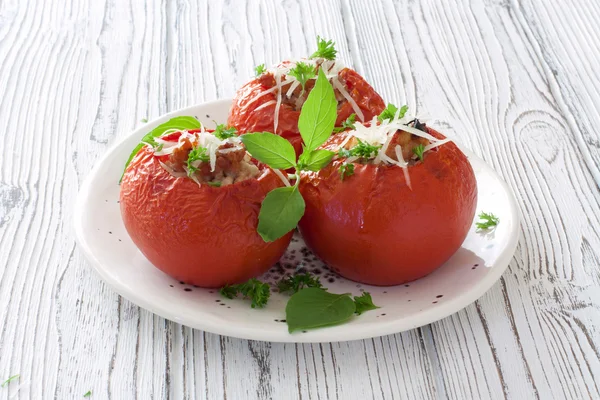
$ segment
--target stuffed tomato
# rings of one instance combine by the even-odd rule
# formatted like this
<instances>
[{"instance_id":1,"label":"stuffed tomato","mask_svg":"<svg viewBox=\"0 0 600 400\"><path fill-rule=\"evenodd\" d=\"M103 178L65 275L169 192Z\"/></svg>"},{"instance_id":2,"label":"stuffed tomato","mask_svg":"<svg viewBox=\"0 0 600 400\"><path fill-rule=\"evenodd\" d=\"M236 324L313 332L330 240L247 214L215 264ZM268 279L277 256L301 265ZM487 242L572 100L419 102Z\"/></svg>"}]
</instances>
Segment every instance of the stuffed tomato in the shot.
<instances>
[{"instance_id":1,"label":"stuffed tomato","mask_svg":"<svg viewBox=\"0 0 600 400\"><path fill-rule=\"evenodd\" d=\"M269 168L250 159L238 137L224 137L222 130L218 138L212 132L201 129L167 133L141 149L127 167L121 183L120 202L124 224L133 241L150 262L173 278L202 287L218 287L241 282L263 273L281 257L290 242L292 232L271 243L265 242L257 232L258 216L262 202L268 192L283 185L279 177Z\"/></svg>"},{"instance_id":2,"label":"stuffed tomato","mask_svg":"<svg viewBox=\"0 0 600 400\"><path fill-rule=\"evenodd\" d=\"M309 58L295 61L285 61L271 68L257 68L257 76L239 89L233 101L228 120L229 125L235 127L241 133L268 131L279 135L290 141L299 155L302 151L302 143L298 126L300 112L310 92L314 86L318 70L322 69L333 86L337 102L337 114L336 127L342 126L347 119L362 121L366 121L379 114L385 108L385 104L380 96L366 80L354 70L344 67L341 62L335 59L336 52L332 43L318 39L319 50Z\"/></svg>"},{"instance_id":3,"label":"stuffed tomato","mask_svg":"<svg viewBox=\"0 0 600 400\"><path fill-rule=\"evenodd\" d=\"M299 226L307 245L335 271L346 278L368 284L384 286L400 284L423 277L438 268L456 252L464 241L472 223L476 207L477 189L474 173L465 155L442 135L415 120L405 124L397 117L379 124L375 119L369 127L357 122L355 129L332 137L322 148L338 152L333 162L319 172L304 172L301 178L300 190L306 202L306 210Z\"/></svg>"}]
</instances>

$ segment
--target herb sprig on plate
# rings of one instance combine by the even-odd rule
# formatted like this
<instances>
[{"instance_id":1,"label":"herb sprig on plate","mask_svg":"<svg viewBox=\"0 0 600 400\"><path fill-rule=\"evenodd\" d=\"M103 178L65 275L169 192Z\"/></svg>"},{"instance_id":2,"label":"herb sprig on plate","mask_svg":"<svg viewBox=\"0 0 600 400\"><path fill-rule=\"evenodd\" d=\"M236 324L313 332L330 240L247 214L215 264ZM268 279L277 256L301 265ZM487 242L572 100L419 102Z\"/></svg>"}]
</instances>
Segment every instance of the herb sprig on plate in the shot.
<instances>
[{"instance_id":1,"label":"herb sprig on plate","mask_svg":"<svg viewBox=\"0 0 600 400\"><path fill-rule=\"evenodd\" d=\"M482 212L478 216L479 220L476 224L477 230L480 231L489 230L496 227L500 223L500 219L492 213Z\"/></svg>"},{"instance_id":2,"label":"herb sprig on plate","mask_svg":"<svg viewBox=\"0 0 600 400\"><path fill-rule=\"evenodd\" d=\"M353 296L349 293L340 294L330 293L327 288L323 288L319 278L308 273L304 273L286 277L279 281L277 285L280 293L292 294L286 305L286 322L290 333L295 331L312 329L335 325L349 321L355 314L360 315L365 312L379 308L374 304L370 293L364 292L359 296ZM232 300L240 294L251 301L251 308L261 308L266 305L270 297L270 284L251 278L248 282L237 285L227 285L220 289L221 295Z\"/></svg>"}]
</instances>

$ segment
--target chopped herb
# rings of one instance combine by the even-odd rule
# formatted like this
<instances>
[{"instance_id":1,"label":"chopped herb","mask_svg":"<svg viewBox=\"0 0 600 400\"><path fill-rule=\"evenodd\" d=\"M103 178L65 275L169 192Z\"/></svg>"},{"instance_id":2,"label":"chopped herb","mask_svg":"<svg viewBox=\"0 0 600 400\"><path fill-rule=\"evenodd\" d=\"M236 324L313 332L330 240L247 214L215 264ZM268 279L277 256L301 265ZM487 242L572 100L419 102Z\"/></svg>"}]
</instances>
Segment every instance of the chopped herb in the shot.
<instances>
[{"instance_id":1,"label":"chopped herb","mask_svg":"<svg viewBox=\"0 0 600 400\"><path fill-rule=\"evenodd\" d=\"M397 111L398 113L398 109L394 104L390 103L389 102L386 108L378 117L378 119L381 123L385 120L392 120L395 118ZM398 115L399 119L403 118L406 113L409 107L405 105L400 108Z\"/></svg>"},{"instance_id":2,"label":"chopped herb","mask_svg":"<svg viewBox=\"0 0 600 400\"><path fill-rule=\"evenodd\" d=\"M302 91L304 91L306 82L311 79L315 78L316 74L315 67L311 65L304 62L298 62L294 68L290 69L289 75L295 77L300 83L302 87Z\"/></svg>"},{"instance_id":3,"label":"chopped herb","mask_svg":"<svg viewBox=\"0 0 600 400\"><path fill-rule=\"evenodd\" d=\"M87 392L82 396L85 397L90 397L92 395L92 391L91 390Z\"/></svg>"},{"instance_id":4,"label":"chopped herb","mask_svg":"<svg viewBox=\"0 0 600 400\"><path fill-rule=\"evenodd\" d=\"M369 292L363 292L362 296L354 296L354 300L356 308L355 312L359 315L367 311L376 309L381 307L376 306L373 302L371 296Z\"/></svg>"},{"instance_id":5,"label":"chopped herb","mask_svg":"<svg viewBox=\"0 0 600 400\"><path fill-rule=\"evenodd\" d=\"M222 183L219 181L214 181L210 182L206 182L206 183L208 186L217 187L221 187Z\"/></svg>"},{"instance_id":6,"label":"chopped herb","mask_svg":"<svg viewBox=\"0 0 600 400\"><path fill-rule=\"evenodd\" d=\"M148 119L146 118L144 118L142 119L141 120L142 123L147 123L148 121Z\"/></svg>"},{"instance_id":7,"label":"chopped herb","mask_svg":"<svg viewBox=\"0 0 600 400\"><path fill-rule=\"evenodd\" d=\"M191 164L195 162L195 161L208 162L210 159L207 153L207 148L200 146L193 148L190 152L188 156L187 164L188 172L189 177L199 169Z\"/></svg>"},{"instance_id":8,"label":"chopped herb","mask_svg":"<svg viewBox=\"0 0 600 400\"><path fill-rule=\"evenodd\" d=\"M351 177L354 173L354 164L350 164L344 163L340 166L339 170L340 174L340 177L342 181L346 178Z\"/></svg>"},{"instance_id":9,"label":"chopped herb","mask_svg":"<svg viewBox=\"0 0 600 400\"><path fill-rule=\"evenodd\" d=\"M354 125L356 118L356 114L353 113L343 122L341 127L337 127L332 130L336 133L338 133L344 131L348 129L355 129L355 125Z\"/></svg>"},{"instance_id":10,"label":"chopped herb","mask_svg":"<svg viewBox=\"0 0 600 400\"><path fill-rule=\"evenodd\" d=\"M5 387L12 381L20 378L20 374L17 374L10 377L6 380L0 385L3 389Z\"/></svg>"},{"instance_id":11,"label":"chopped herb","mask_svg":"<svg viewBox=\"0 0 600 400\"><path fill-rule=\"evenodd\" d=\"M261 75L266 72L266 69L265 64L261 64L255 67L255 76L257 77Z\"/></svg>"},{"instance_id":12,"label":"chopped herb","mask_svg":"<svg viewBox=\"0 0 600 400\"><path fill-rule=\"evenodd\" d=\"M225 128L225 124L218 124L215 129L213 134L219 139L222 140L232 137L236 136L237 134L237 129L234 127Z\"/></svg>"},{"instance_id":13,"label":"chopped herb","mask_svg":"<svg viewBox=\"0 0 600 400\"><path fill-rule=\"evenodd\" d=\"M232 299L241 294L246 299L251 300L251 308L263 308L267 303L270 296L270 286L268 283L264 283L254 278L253 278L244 283L233 285L226 285L220 289L220 294L227 298Z\"/></svg>"},{"instance_id":14,"label":"chopped herb","mask_svg":"<svg viewBox=\"0 0 600 400\"><path fill-rule=\"evenodd\" d=\"M313 59L314 58L322 58L330 60L335 60L337 54L337 50L335 48L335 42L331 41L332 40L327 41L319 36L317 36L317 50L309 58Z\"/></svg>"},{"instance_id":15,"label":"chopped herb","mask_svg":"<svg viewBox=\"0 0 600 400\"><path fill-rule=\"evenodd\" d=\"M493 227L497 226L500 221L498 217L491 213L481 212L478 217L481 220L477 222L476 223L477 230L487 230Z\"/></svg>"},{"instance_id":16,"label":"chopped herb","mask_svg":"<svg viewBox=\"0 0 600 400\"><path fill-rule=\"evenodd\" d=\"M343 148L338 151L338 156L342 158L348 158L354 156L356 157L368 159L376 156L381 146L371 145L358 139L358 144L350 149L345 149Z\"/></svg>"},{"instance_id":17,"label":"chopped herb","mask_svg":"<svg viewBox=\"0 0 600 400\"><path fill-rule=\"evenodd\" d=\"M413 149L414 154L417 156L420 161L423 161L424 156L424 152L425 148L423 144L419 144L414 148Z\"/></svg>"},{"instance_id":18,"label":"chopped herb","mask_svg":"<svg viewBox=\"0 0 600 400\"><path fill-rule=\"evenodd\" d=\"M280 293L290 292L293 294L304 288L308 287L323 288L319 278L313 276L309 273L305 273L303 274L298 274L281 279L278 283L278 288Z\"/></svg>"}]
</instances>

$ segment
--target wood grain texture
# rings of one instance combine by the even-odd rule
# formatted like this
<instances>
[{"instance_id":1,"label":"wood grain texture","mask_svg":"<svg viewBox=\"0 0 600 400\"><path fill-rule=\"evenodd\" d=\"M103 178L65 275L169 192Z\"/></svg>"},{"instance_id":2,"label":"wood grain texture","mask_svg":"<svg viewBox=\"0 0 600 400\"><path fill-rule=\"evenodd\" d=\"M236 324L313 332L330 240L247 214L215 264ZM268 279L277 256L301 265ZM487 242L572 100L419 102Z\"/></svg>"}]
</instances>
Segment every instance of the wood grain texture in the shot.
<instances>
[{"instance_id":1,"label":"wood grain texture","mask_svg":"<svg viewBox=\"0 0 600 400\"><path fill-rule=\"evenodd\" d=\"M242 399L427 399L431 398L526 399L600 398L600 239L596 226L600 223L599 77L600 6L594 1L488 0L481 2L463 0L379 1L342 0L180 1L0 0L0 217L0 379L19 373L21 378L0 391L0 397L78 399L90 389L95 399ZM309 345L266 343L222 337L184 327L153 315L116 295L92 272L73 242L72 209L79 186L98 157L142 120L194 103L230 96L251 76L254 65L309 54L317 34L336 40L340 58L355 66L390 102L407 103L420 114L436 118L438 128L454 135L489 162L504 178L517 197L522 217L520 246L502 280L473 305L442 321L408 332L362 341Z\"/></svg>"}]
</instances>

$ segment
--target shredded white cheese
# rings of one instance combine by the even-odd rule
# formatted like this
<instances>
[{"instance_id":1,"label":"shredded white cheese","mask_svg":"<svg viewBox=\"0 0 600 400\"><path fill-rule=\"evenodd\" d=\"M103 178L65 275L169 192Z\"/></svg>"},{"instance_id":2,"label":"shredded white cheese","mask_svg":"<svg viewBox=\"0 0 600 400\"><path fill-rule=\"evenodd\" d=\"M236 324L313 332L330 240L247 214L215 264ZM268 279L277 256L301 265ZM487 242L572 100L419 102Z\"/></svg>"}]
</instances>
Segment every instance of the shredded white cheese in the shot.
<instances>
[{"instance_id":1,"label":"shredded white cheese","mask_svg":"<svg viewBox=\"0 0 600 400\"><path fill-rule=\"evenodd\" d=\"M370 145L380 147L377 153L373 158L373 164L377 164L384 163L390 165L395 165L402 168L406 181L408 187L412 190L408 167L408 160L404 160L402 153L402 146L396 145L394 150L397 160L392 159L386 154L391 143L394 137L398 131L405 131L419 137L423 137L431 143L424 147L424 153L434 148L442 145L451 141L451 139L439 139L427 133L406 124L407 117L399 118L399 113L398 111L392 120L385 120L380 124L375 116L368 125L356 121L354 130L348 131L347 136L340 145L338 150L346 147L347 143L354 137ZM350 163L358 160L358 157L353 156L346 159L346 162Z\"/></svg>"}]
</instances>

